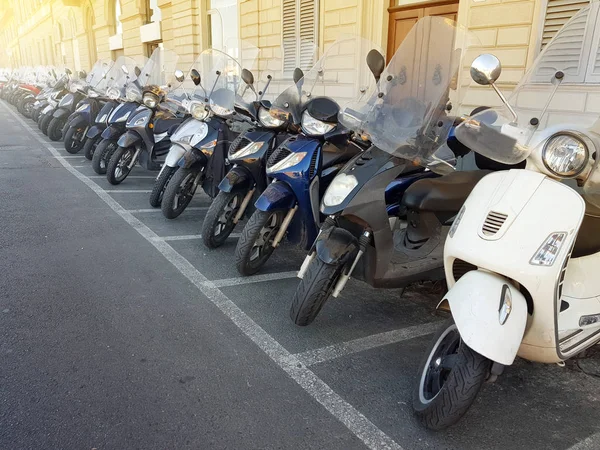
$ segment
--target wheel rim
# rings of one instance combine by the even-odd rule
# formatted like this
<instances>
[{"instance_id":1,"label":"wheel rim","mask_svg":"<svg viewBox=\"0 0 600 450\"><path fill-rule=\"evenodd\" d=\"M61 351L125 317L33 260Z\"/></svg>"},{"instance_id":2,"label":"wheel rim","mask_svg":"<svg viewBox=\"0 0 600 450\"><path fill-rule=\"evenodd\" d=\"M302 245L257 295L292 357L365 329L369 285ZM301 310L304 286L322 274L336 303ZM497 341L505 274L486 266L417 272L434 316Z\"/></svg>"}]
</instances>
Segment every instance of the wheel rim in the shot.
<instances>
[{"instance_id":1,"label":"wheel rim","mask_svg":"<svg viewBox=\"0 0 600 450\"><path fill-rule=\"evenodd\" d=\"M429 403L435 399L441 390L448 378L456 363L461 340L458 330L455 324L451 324L442 334L436 342L429 356L420 379L419 390L420 401L424 404Z\"/></svg>"},{"instance_id":2,"label":"wheel rim","mask_svg":"<svg viewBox=\"0 0 600 450\"><path fill-rule=\"evenodd\" d=\"M277 213L273 213L267 220L265 224L261 229L257 238L254 242L251 250L249 259L251 263L258 261L272 249L272 244L280 226L279 216Z\"/></svg>"},{"instance_id":3,"label":"wheel rim","mask_svg":"<svg viewBox=\"0 0 600 450\"><path fill-rule=\"evenodd\" d=\"M173 205L173 209L177 210L180 208L185 208L192 198L194 194L194 184L195 174L189 172L180 184L174 199Z\"/></svg>"},{"instance_id":4,"label":"wheel rim","mask_svg":"<svg viewBox=\"0 0 600 450\"><path fill-rule=\"evenodd\" d=\"M121 155L119 160L115 169L115 178L118 180L124 179L128 175L129 171L128 166L132 160L133 154L132 150L128 149Z\"/></svg>"},{"instance_id":5,"label":"wheel rim","mask_svg":"<svg viewBox=\"0 0 600 450\"><path fill-rule=\"evenodd\" d=\"M29 102L26 102L23 108L26 115L30 115L32 111L32 109L33 103Z\"/></svg>"},{"instance_id":6,"label":"wheel rim","mask_svg":"<svg viewBox=\"0 0 600 450\"><path fill-rule=\"evenodd\" d=\"M217 219L217 223L215 227L214 234L215 238L219 236L226 230L233 225L233 220L235 216L239 210L241 205L241 195L234 195L230 200L225 206Z\"/></svg>"},{"instance_id":7,"label":"wheel rim","mask_svg":"<svg viewBox=\"0 0 600 450\"><path fill-rule=\"evenodd\" d=\"M99 164L101 169L106 169L108 164L108 156L111 155L112 151L114 148L114 144L111 143L111 144L107 146L104 152L101 156L100 160L100 164Z\"/></svg>"},{"instance_id":8,"label":"wheel rim","mask_svg":"<svg viewBox=\"0 0 600 450\"><path fill-rule=\"evenodd\" d=\"M70 143L70 147L71 149L75 149L79 147L81 142L82 133L83 129L77 129L73 136L72 137Z\"/></svg>"}]
</instances>

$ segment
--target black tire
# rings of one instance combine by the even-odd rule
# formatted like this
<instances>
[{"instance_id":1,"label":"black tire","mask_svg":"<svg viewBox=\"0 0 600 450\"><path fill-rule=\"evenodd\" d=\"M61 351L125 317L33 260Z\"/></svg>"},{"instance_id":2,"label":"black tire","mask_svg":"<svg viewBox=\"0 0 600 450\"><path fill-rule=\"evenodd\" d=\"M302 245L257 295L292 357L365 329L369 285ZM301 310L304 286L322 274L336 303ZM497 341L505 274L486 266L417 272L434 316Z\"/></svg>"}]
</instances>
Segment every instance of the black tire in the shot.
<instances>
[{"instance_id":1,"label":"black tire","mask_svg":"<svg viewBox=\"0 0 600 450\"><path fill-rule=\"evenodd\" d=\"M241 234L236 247L234 256L237 269L240 274L247 276L257 273L267 261L275 249L272 244L285 216L286 211L277 211L265 212L260 210L256 210L249 219Z\"/></svg>"},{"instance_id":2,"label":"black tire","mask_svg":"<svg viewBox=\"0 0 600 450\"><path fill-rule=\"evenodd\" d=\"M46 135L48 134L48 127L53 118L51 115L45 115L39 123L39 127L43 134Z\"/></svg>"},{"instance_id":3,"label":"black tire","mask_svg":"<svg viewBox=\"0 0 600 450\"><path fill-rule=\"evenodd\" d=\"M41 114L41 110L39 109L37 109L32 112L31 118L36 124L39 120L40 114Z\"/></svg>"},{"instance_id":4,"label":"black tire","mask_svg":"<svg viewBox=\"0 0 600 450\"><path fill-rule=\"evenodd\" d=\"M313 322L332 293L336 283L343 269L343 265L330 265L323 262L316 256L307 269L294 294L290 311L290 318L297 326L305 326L309 325Z\"/></svg>"},{"instance_id":5,"label":"black tire","mask_svg":"<svg viewBox=\"0 0 600 450\"><path fill-rule=\"evenodd\" d=\"M222 246L237 225L232 222L237 214L247 192L241 192L233 193L220 191L210 206L204 220L201 233L203 242L207 248L216 248Z\"/></svg>"},{"instance_id":6,"label":"black tire","mask_svg":"<svg viewBox=\"0 0 600 450\"><path fill-rule=\"evenodd\" d=\"M79 152L84 146L85 140L85 136L81 134L85 131L85 127L74 127L70 126L66 132L64 138L64 147L67 152L71 154L75 154Z\"/></svg>"},{"instance_id":7,"label":"black tire","mask_svg":"<svg viewBox=\"0 0 600 450\"><path fill-rule=\"evenodd\" d=\"M155 181L152 191L150 195L149 202L152 207L160 207L166 187L173 176L178 169L178 167L172 167L166 166L162 171L159 176Z\"/></svg>"},{"instance_id":8,"label":"black tire","mask_svg":"<svg viewBox=\"0 0 600 450\"><path fill-rule=\"evenodd\" d=\"M195 191L193 184L199 170L179 168L172 177L167 185L162 198L161 205L161 209L165 217L169 219L174 219L183 213L193 198Z\"/></svg>"},{"instance_id":9,"label":"black tire","mask_svg":"<svg viewBox=\"0 0 600 450\"><path fill-rule=\"evenodd\" d=\"M135 147L120 147L120 145L112 155L107 165L106 172L108 182L112 185L117 185L121 183L126 179L130 172L130 170L127 166L131 163L131 159L135 154Z\"/></svg>"},{"instance_id":10,"label":"black tire","mask_svg":"<svg viewBox=\"0 0 600 450\"><path fill-rule=\"evenodd\" d=\"M92 168L96 173L101 175L106 174L108 162L118 147L117 142L118 141L102 139L96 148L96 149L92 158Z\"/></svg>"},{"instance_id":11,"label":"black tire","mask_svg":"<svg viewBox=\"0 0 600 450\"><path fill-rule=\"evenodd\" d=\"M100 136L97 136L93 138L86 138L85 143L83 146L84 154L85 158L89 160L92 160L94 154L97 148L101 141L102 140ZM65 141L66 143L66 139L65 137Z\"/></svg>"},{"instance_id":12,"label":"black tire","mask_svg":"<svg viewBox=\"0 0 600 450\"><path fill-rule=\"evenodd\" d=\"M413 410L425 427L432 430L442 430L458 422L471 406L488 376L491 366L491 361L468 347L461 339L453 319L449 319L435 336L430 345L421 364L415 389L413 391Z\"/></svg>"},{"instance_id":13,"label":"black tire","mask_svg":"<svg viewBox=\"0 0 600 450\"><path fill-rule=\"evenodd\" d=\"M35 99L31 97L27 97L24 99L20 101L19 108L21 114L27 118L31 118L32 116L32 109L34 102L35 104Z\"/></svg>"},{"instance_id":14,"label":"black tire","mask_svg":"<svg viewBox=\"0 0 600 450\"><path fill-rule=\"evenodd\" d=\"M62 136L62 130L65 124L66 119L62 118L52 118L48 126L47 131L47 136L53 141L57 141L61 140Z\"/></svg>"}]
</instances>

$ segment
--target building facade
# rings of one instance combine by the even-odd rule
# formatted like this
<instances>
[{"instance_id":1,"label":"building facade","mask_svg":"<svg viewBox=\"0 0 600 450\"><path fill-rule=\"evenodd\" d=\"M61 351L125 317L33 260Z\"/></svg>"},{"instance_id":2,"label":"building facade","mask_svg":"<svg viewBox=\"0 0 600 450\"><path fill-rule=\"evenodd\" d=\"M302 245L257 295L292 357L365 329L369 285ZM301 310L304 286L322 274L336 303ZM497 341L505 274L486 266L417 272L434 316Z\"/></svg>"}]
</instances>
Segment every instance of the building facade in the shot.
<instances>
[{"instance_id":1,"label":"building facade","mask_svg":"<svg viewBox=\"0 0 600 450\"><path fill-rule=\"evenodd\" d=\"M0 67L43 64L88 69L97 58L149 55L158 44L178 52L182 64L191 63L196 55L205 48L223 48L229 39L242 38L261 48L260 64L264 66L273 58L280 59L284 73L297 66L309 66L315 56L309 49L312 43L322 50L342 34L359 34L380 46L390 57L416 21L423 16L441 16L453 19L477 35L482 46L474 52L492 52L502 60L503 72L498 85L509 92L555 32L588 1L566 0L445 0L441 1L395 0L0 0ZM497 98L491 90L472 88L467 94L465 105L498 104Z\"/></svg>"}]
</instances>

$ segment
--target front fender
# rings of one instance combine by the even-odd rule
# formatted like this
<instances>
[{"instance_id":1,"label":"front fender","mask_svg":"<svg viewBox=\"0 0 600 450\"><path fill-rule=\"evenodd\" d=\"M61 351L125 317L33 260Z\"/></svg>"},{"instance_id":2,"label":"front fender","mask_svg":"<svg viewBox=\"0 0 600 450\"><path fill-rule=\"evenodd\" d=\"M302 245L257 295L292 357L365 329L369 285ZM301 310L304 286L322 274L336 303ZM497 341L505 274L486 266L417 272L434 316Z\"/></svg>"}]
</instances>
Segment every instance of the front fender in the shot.
<instances>
[{"instance_id":1,"label":"front fender","mask_svg":"<svg viewBox=\"0 0 600 450\"><path fill-rule=\"evenodd\" d=\"M345 229L336 227L331 227L321 232L318 237L315 243L315 250L319 259L326 264L333 265L345 264L349 258L358 248L358 241L355 236Z\"/></svg>"},{"instance_id":2,"label":"front fender","mask_svg":"<svg viewBox=\"0 0 600 450\"><path fill-rule=\"evenodd\" d=\"M180 160L186 153L186 149L180 145L172 142L171 146L166 158L165 162L165 166L173 168L177 167Z\"/></svg>"},{"instance_id":3,"label":"front fender","mask_svg":"<svg viewBox=\"0 0 600 450\"><path fill-rule=\"evenodd\" d=\"M137 143L142 141L142 137L136 132L130 130L121 135L117 143L119 147L128 148L136 145Z\"/></svg>"},{"instance_id":4,"label":"front fender","mask_svg":"<svg viewBox=\"0 0 600 450\"><path fill-rule=\"evenodd\" d=\"M66 109L60 108L56 110L55 110L53 114L53 117L56 118L60 118L68 116L70 113Z\"/></svg>"},{"instance_id":5,"label":"front fender","mask_svg":"<svg viewBox=\"0 0 600 450\"><path fill-rule=\"evenodd\" d=\"M101 135L102 131L104 130L102 129L96 125L94 125L87 130L86 137L89 139L93 139L100 135Z\"/></svg>"},{"instance_id":6,"label":"front fender","mask_svg":"<svg viewBox=\"0 0 600 450\"><path fill-rule=\"evenodd\" d=\"M235 166L225 176L218 186L220 191L231 193L233 192L248 191L251 187L253 183L252 176L247 169L239 166Z\"/></svg>"},{"instance_id":7,"label":"front fender","mask_svg":"<svg viewBox=\"0 0 600 450\"><path fill-rule=\"evenodd\" d=\"M79 114L69 119L71 120L68 121L70 127L78 127L89 124L88 123L88 122L83 116Z\"/></svg>"},{"instance_id":8,"label":"front fender","mask_svg":"<svg viewBox=\"0 0 600 450\"><path fill-rule=\"evenodd\" d=\"M455 322L462 339L471 349L491 360L504 365L511 365L514 361L522 341L527 321L527 302L521 292L505 279L496 274L479 270L473 270L463 275L446 295L444 299L448 301Z\"/></svg>"},{"instance_id":9,"label":"front fender","mask_svg":"<svg viewBox=\"0 0 600 450\"><path fill-rule=\"evenodd\" d=\"M119 138L125 131L124 126L110 125L103 131L101 135L102 139L109 140L115 140Z\"/></svg>"},{"instance_id":10,"label":"front fender","mask_svg":"<svg viewBox=\"0 0 600 450\"><path fill-rule=\"evenodd\" d=\"M296 196L291 188L287 183L281 182L274 182L269 185L255 203L255 207L259 210L266 212L277 210L288 210L294 207L297 202Z\"/></svg>"}]
</instances>

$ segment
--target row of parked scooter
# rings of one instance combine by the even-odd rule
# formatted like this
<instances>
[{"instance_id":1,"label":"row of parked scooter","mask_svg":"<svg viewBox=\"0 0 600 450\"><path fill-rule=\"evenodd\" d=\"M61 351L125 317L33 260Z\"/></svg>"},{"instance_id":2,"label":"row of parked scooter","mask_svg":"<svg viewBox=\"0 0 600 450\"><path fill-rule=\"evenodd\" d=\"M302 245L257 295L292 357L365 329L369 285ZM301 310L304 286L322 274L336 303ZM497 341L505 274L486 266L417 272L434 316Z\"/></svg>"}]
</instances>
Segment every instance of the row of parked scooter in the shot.
<instances>
[{"instance_id":1,"label":"row of parked scooter","mask_svg":"<svg viewBox=\"0 0 600 450\"><path fill-rule=\"evenodd\" d=\"M121 56L116 62L99 61L90 72L16 70L2 85L2 97L14 104L52 140L63 140L68 153L84 152L98 174L105 174L112 185L124 182L135 165L158 172L149 202L171 220L182 214L200 185L212 201L201 229L204 244L212 250L222 245L238 225L244 225L235 251L236 267L242 275L257 274L283 242L295 243L308 252L299 272L300 282L292 300L290 318L301 327L313 322L330 297L338 297L351 277L377 288L398 288L422 281L446 281L449 289L437 307L452 314L433 339L420 368L412 402L417 415L429 429L442 429L457 422L468 410L485 381L494 381L517 356L533 361L559 364L600 341L600 283L595 275L600 259L600 178L596 148L600 148L597 107L573 111L568 93L594 92L598 86L579 75L588 68L585 59L575 71L571 59L562 63L555 55L583 21L592 29L598 28L598 3L581 10L549 43L507 101L496 86L502 68L497 58L486 53L468 62L469 49L479 46L477 39L447 19L427 17L417 23L386 66L384 57L374 44L357 37L345 37L333 43L310 70L274 71L257 82L251 69L259 51L244 44L227 51L203 51L186 73L177 69L177 55L159 47L145 63ZM477 84L494 88L504 106L497 108L479 108L469 116L458 115L466 88L461 82L461 68L470 66L471 77Z\"/></svg>"}]
</instances>

